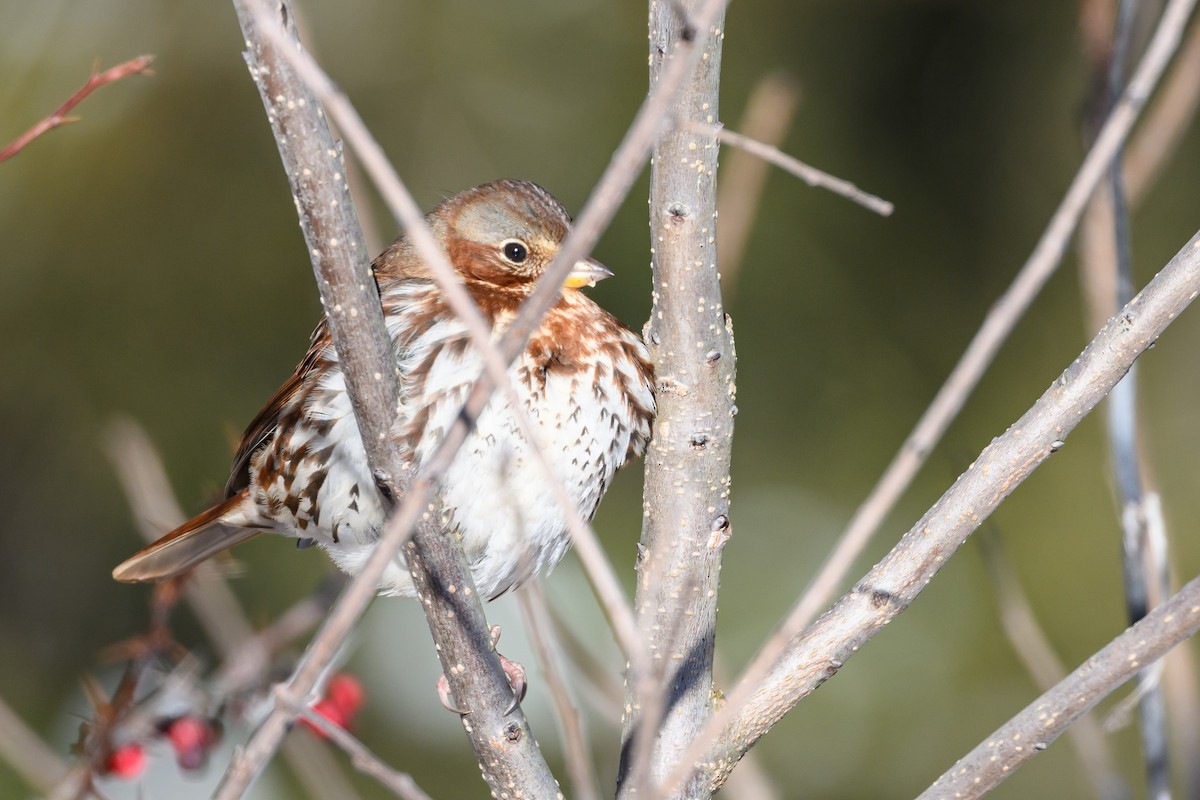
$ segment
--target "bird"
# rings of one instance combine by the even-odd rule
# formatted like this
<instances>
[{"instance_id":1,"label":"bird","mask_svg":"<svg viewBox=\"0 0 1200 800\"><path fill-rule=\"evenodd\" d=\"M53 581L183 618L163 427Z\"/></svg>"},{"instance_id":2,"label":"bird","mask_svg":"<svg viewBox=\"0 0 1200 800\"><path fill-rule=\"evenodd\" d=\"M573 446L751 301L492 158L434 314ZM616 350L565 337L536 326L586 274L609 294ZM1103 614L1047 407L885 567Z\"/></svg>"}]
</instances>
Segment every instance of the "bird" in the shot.
<instances>
[{"instance_id":1,"label":"bird","mask_svg":"<svg viewBox=\"0 0 1200 800\"><path fill-rule=\"evenodd\" d=\"M439 494L451 527L457 528L478 592L492 600L559 562L570 546L566 519L534 458L533 447L540 447L583 518L591 519L619 467L645 452L655 412L653 364L643 339L581 291L613 273L591 257L575 263L557 299L508 370L517 395L532 422L535 441L527 441L517 424L516 411L501 393L494 394L442 480ZM322 318L298 367L245 429L222 500L115 567L113 577L122 582L161 581L187 572L201 562L264 531L293 537L299 547L320 546L343 571L353 575L363 567L380 537L389 509L371 473L326 320ZM453 313L411 240L402 235L371 263L399 373L401 397L391 435L408 466L418 472L458 415L483 362L461 321ZM425 218L462 283L492 326L494 337L506 330L559 250L572 224L568 212L547 190L527 180L498 180L456 194L436 206ZM392 562L379 583L381 595L416 596L410 573L401 563Z\"/></svg>"}]
</instances>

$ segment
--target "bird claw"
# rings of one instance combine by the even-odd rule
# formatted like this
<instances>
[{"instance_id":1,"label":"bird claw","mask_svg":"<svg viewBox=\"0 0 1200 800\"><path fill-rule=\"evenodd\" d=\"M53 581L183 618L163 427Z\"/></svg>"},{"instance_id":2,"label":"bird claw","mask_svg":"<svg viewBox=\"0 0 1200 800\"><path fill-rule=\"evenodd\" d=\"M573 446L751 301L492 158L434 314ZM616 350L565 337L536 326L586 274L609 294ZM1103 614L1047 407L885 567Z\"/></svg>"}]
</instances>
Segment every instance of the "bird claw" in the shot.
<instances>
[{"instance_id":1,"label":"bird claw","mask_svg":"<svg viewBox=\"0 0 1200 800\"><path fill-rule=\"evenodd\" d=\"M520 663L508 659L501 654L496 652L502 668L513 692L513 697L512 701L502 714L506 717L513 712L525 697L528 689L528 684L526 671ZM444 673L437 679L436 688L440 702L445 708L453 713L463 716L470 714L470 710L461 709L453 702L452 695L448 680ZM500 626L496 625L491 627L489 632L494 650L499 640L501 631Z\"/></svg>"},{"instance_id":2,"label":"bird claw","mask_svg":"<svg viewBox=\"0 0 1200 800\"><path fill-rule=\"evenodd\" d=\"M458 708L452 701L451 692L448 681L444 673L439 676L436 684L436 688L439 699L442 705L448 710L460 716L465 716L471 713L470 711Z\"/></svg>"},{"instance_id":3,"label":"bird claw","mask_svg":"<svg viewBox=\"0 0 1200 800\"><path fill-rule=\"evenodd\" d=\"M520 663L512 661L496 651L502 668L514 693L513 699L502 715L507 716L513 712L525 697L528 687L526 672L524 668ZM489 630L494 652L501 636L501 629L499 625L492 625Z\"/></svg>"},{"instance_id":4,"label":"bird claw","mask_svg":"<svg viewBox=\"0 0 1200 800\"><path fill-rule=\"evenodd\" d=\"M512 661L497 653L503 670L514 693L513 699L502 715L507 716L513 712L524 698L528 688L528 683L526 677L526 672L522 665L517 662Z\"/></svg>"}]
</instances>

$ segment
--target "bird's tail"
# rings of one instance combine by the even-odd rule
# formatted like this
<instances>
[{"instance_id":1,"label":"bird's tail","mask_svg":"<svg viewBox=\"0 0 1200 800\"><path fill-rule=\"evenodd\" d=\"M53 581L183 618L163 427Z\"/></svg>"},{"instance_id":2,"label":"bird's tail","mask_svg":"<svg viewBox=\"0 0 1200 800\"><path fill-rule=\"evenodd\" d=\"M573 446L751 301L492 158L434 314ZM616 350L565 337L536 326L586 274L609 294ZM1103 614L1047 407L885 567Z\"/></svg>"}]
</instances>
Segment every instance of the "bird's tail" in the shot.
<instances>
[{"instance_id":1,"label":"bird's tail","mask_svg":"<svg viewBox=\"0 0 1200 800\"><path fill-rule=\"evenodd\" d=\"M111 574L119 582L145 582L165 580L188 571L203 561L261 532L260 528L249 527L241 503L249 501L247 488L220 504L204 512L163 536L116 567Z\"/></svg>"}]
</instances>

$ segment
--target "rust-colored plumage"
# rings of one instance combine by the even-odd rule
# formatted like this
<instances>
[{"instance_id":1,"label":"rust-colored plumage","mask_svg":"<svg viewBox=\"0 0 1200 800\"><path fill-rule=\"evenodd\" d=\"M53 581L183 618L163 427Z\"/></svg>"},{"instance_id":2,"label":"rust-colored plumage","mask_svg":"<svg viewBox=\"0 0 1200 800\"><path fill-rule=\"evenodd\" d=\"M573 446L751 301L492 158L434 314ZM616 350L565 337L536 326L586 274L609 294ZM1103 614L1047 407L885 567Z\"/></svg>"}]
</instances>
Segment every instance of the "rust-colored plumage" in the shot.
<instances>
[{"instance_id":1,"label":"rust-colored plumage","mask_svg":"<svg viewBox=\"0 0 1200 800\"><path fill-rule=\"evenodd\" d=\"M246 428L223 501L117 566L113 576L122 581L158 580L182 573L217 552L266 530L320 545L346 572L356 572L370 554L384 522L385 510L369 472L335 352L323 319L301 364ZM591 259L579 262L557 302L509 371L536 429L538 442L585 517L591 517L618 467L645 450L654 411L651 364L641 339L577 289L612 274ZM493 398L443 480L443 500L459 529L478 589L490 598L561 559L568 545L564 520L503 397ZM375 260L374 268L401 377L402 403L393 434L414 469L431 454L482 368L464 328L441 298L429 271L406 238L400 238ZM499 181L458 194L438 206L427 218L467 289L498 332L509 325L568 232L571 218L548 192L529 182ZM412 594L408 571L393 565L380 586L387 593Z\"/></svg>"}]
</instances>

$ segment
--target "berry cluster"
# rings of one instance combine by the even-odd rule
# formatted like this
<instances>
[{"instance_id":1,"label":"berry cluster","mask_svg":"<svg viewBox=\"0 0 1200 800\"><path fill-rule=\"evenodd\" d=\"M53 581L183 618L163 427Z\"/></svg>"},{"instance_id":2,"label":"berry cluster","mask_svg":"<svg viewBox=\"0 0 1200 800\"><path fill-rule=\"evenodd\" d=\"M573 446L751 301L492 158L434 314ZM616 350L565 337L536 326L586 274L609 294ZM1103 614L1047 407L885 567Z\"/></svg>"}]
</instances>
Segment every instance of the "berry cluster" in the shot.
<instances>
[{"instance_id":1,"label":"berry cluster","mask_svg":"<svg viewBox=\"0 0 1200 800\"><path fill-rule=\"evenodd\" d=\"M206 765L212 748L221 737L221 726L218 720L191 715L183 715L162 720L156 727L156 733L170 743L175 754L176 761L180 768L186 771L198 770ZM148 763L144 742L128 742L112 750L104 763L104 773L125 780L133 780L140 776Z\"/></svg>"},{"instance_id":2,"label":"berry cluster","mask_svg":"<svg viewBox=\"0 0 1200 800\"><path fill-rule=\"evenodd\" d=\"M213 747L222 737L221 721L190 714L162 719L155 727L155 736L170 743L180 770L191 771L201 769L206 765ZM338 727L348 730L365 700L365 692L359 680L348 673L338 673L329 680L324 696L312 706L313 711ZM144 772L148 761L146 741L132 741L113 748L104 761L103 774L124 780L134 780ZM313 722L301 717L300 723L321 738L328 738L327 734Z\"/></svg>"}]
</instances>

